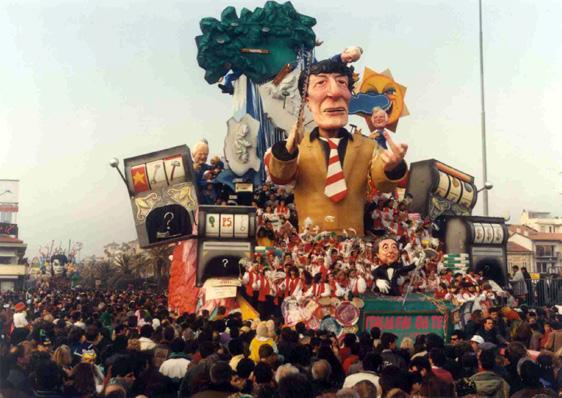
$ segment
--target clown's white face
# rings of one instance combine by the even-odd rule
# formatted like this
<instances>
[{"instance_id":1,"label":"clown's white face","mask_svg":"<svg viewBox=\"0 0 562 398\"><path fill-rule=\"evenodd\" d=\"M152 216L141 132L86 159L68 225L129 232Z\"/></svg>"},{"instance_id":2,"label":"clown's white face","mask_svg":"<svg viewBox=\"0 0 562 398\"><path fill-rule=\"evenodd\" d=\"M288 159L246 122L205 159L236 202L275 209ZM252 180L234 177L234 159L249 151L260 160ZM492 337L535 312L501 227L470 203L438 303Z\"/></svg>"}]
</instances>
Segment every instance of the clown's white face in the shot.
<instances>
[{"instance_id":1,"label":"clown's white face","mask_svg":"<svg viewBox=\"0 0 562 398\"><path fill-rule=\"evenodd\" d=\"M315 121L319 128L321 135L326 137L334 135L341 128L347 124L348 118L348 105L351 97L351 93L348 87L348 77L344 75L335 73L323 73L316 75L310 75L309 84L306 101Z\"/></svg>"},{"instance_id":2,"label":"clown's white face","mask_svg":"<svg viewBox=\"0 0 562 398\"><path fill-rule=\"evenodd\" d=\"M381 241L379 245L378 256L379 260L384 264L388 265L394 263L398 260L399 252L397 242L392 239L386 239Z\"/></svg>"}]
</instances>

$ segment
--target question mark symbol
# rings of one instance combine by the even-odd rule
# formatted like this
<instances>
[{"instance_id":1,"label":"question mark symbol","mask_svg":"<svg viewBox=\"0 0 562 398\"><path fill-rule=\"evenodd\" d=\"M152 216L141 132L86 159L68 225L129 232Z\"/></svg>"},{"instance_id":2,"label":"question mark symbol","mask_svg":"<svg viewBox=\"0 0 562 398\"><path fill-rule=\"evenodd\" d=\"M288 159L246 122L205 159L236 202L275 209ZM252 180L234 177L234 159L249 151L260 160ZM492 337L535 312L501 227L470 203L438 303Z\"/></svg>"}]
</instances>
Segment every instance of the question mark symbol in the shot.
<instances>
[{"instance_id":1,"label":"question mark symbol","mask_svg":"<svg viewBox=\"0 0 562 398\"><path fill-rule=\"evenodd\" d=\"M211 225L212 228L214 228L215 219L212 215L210 218L209 216L209 221Z\"/></svg>"},{"instance_id":2,"label":"question mark symbol","mask_svg":"<svg viewBox=\"0 0 562 398\"><path fill-rule=\"evenodd\" d=\"M166 222L166 229L169 230L171 229L170 224L173 219L174 219L174 215L172 212L168 212L164 214L164 219Z\"/></svg>"},{"instance_id":3,"label":"question mark symbol","mask_svg":"<svg viewBox=\"0 0 562 398\"><path fill-rule=\"evenodd\" d=\"M228 264L228 262L229 262L227 258L223 258L222 261L224 268L226 268Z\"/></svg>"}]
</instances>

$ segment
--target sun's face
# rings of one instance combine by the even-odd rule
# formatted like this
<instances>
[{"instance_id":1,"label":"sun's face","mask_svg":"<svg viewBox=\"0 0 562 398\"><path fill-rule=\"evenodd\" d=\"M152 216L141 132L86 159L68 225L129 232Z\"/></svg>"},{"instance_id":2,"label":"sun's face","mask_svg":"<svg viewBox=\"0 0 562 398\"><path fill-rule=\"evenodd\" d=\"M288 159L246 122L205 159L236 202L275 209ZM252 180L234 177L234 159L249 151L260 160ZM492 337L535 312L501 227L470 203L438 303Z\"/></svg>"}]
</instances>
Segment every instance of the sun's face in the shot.
<instances>
[{"instance_id":1,"label":"sun's face","mask_svg":"<svg viewBox=\"0 0 562 398\"><path fill-rule=\"evenodd\" d=\"M379 95L384 95L390 102L390 108L386 109L388 116L387 125L391 126L396 124L399 118L408 114L404 100L406 93L406 87L395 81L389 71L378 73L371 69L365 68L361 82L358 91L360 93ZM369 117L366 117L368 125L371 125L372 123Z\"/></svg>"},{"instance_id":2,"label":"sun's face","mask_svg":"<svg viewBox=\"0 0 562 398\"><path fill-rule=\"evenodd\" d=\"M388 115L388 124L392 124L398 121L399 118L405 110L404 99L406 88L395 81L389 75L378 73L368 68L365 68L362 81L358 91L362 93L370 93L384 95L388 98L391 103L391 108L387 111Z\"/></svg>"}]
</instances>

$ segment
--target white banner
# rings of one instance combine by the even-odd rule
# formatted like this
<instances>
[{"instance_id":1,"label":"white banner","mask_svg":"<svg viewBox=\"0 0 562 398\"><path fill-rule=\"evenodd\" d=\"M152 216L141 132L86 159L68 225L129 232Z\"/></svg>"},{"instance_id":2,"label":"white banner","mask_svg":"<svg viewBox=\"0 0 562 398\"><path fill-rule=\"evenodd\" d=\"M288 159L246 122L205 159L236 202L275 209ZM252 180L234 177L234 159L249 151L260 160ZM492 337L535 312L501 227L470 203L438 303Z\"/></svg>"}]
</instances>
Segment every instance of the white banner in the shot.
<instances>
[{"instance_id":1,"label":"white banner","mask_svg":"<svg viewBox=\"0 0 562 398\"><path fill-rule=\"evenodd\" d=\"M205 289L205 300L212 300L225 298L236 297L237 293L237 286L210 286Z\"/></svg>"}]
</instances>

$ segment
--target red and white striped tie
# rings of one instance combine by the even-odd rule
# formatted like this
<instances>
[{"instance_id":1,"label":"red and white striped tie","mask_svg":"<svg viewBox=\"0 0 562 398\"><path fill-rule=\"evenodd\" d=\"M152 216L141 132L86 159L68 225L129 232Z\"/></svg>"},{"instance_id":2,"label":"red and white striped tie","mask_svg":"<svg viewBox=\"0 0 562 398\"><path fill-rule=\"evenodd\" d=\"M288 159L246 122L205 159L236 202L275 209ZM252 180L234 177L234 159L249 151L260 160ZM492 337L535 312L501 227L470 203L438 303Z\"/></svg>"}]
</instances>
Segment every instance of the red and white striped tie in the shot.
<instances>
[{"instance_id":1,"label":"red and white striped tie","mask_svg":"<svg viewBox=\"0 0 562 398\"><path fill-rule=\"evenodd\" d=\"M328 143L330 150L328 164L328 169L326 179L325 194L334 202L338 202L345 198L347 194L347 188L338 152L338 145L341 138L331 138L327 139L322 137L321 138Z\"/></svg>"}]
</instances>

